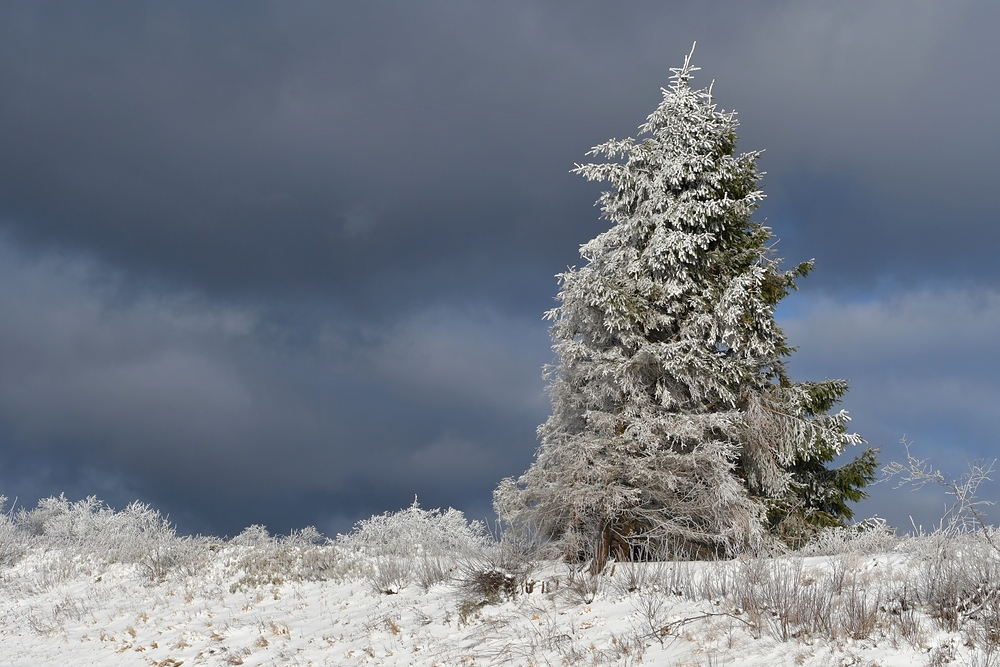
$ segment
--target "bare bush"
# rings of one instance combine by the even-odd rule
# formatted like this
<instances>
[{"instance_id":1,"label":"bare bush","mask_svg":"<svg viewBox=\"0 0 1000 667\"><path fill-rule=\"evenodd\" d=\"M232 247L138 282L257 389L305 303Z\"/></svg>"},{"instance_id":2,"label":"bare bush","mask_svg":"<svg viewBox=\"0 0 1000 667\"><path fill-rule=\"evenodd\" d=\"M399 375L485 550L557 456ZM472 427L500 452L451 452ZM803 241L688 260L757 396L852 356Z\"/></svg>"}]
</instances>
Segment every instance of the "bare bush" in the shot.
<instances>
[{"instance_id":1,"label":"bare bush","mask_svg":"<svg viewBox=\"0 0 1000 667\"><path fill-rule=\"evenodd\" d=\"M834 617L837 601L834 591L834 582L827 576L817 576L803 575L793 612L790 616L790 623L796 629L790 635L795 637L804 636L835 637L839 634Z\"/></svg>"},{"instance_id":2,"label":"bare bush","mask_svg":"<svg viewBox=\"0 0 1000 667\"><path fill-rule=\"evenodd\" d=\"M731 563L722 562L715 568L703 568L698 577L692 577L691 585L678 582L677 590L682 590L690 587L694 592L694 597L710 601L727 599L732 597L735 573ZM680 569L690 569L690 563L680 564Z\"/></svg>"},{"instance_id":3,"label":"bare bush","mask_svg":"<svg viewBox=\"0 0 1000 667\"><path fill-rule=\"evenodd\" d=\"M669 630L667 623L669 608L666 597L663 593L650 589L641 590L632 598L631 603L638 621L637 634L641 637L645 636L654 637L662 646Z\"/></svg>"},{"instance_id":4,"label":"bare bush","mask_svg":"<svg viewBox=\"0 0 1000 667\"><path fill-rule=\"evenodd\" d=\"M787 642L799 621L799 607L801 603L801 595L802 563L801 559L796 558L789 561L770 561L765 571L764 585L761 597L766 609L771 613L766 616L772 626L775 637Z\"/></svg>"},{"instance_id":5,"label":"bare bush","mask_svg":"<svg viewBox=\"0 0 1000 667\"><path fill-rule=\"evenodd\" d=\"M841 610L840 618L844 628L849 636L853 639L864 639L870 636L881 621L882 592L880 586L868 586L856 572L851 575L842 595Z\"/></svg>"},{"instance_id":6,"label":"bare bush","mask_svg":"<svg viewBox=\"0 0 1000 667\"><path fill-rule=\"evenodd\" d=\"M457 570L457 565L449 560L439 556L429 556L425 555L420 557L414 567L415 577L420 586L426 591L435 585L449 580Z\"/></svg>"},{"instance_id":7,"label":"bare bush","mask_svg":"<svg viewBox=\"0 0 1000 667\"><path fill-rule=\"evenodd\" d=\"M751 634L756 638L760 638L763 627L764 617L767 611L764 592L767 581L767 564L763 559L750 558L739 561L735 574L733 590L735 601L739 609L747 614Z\"/></svg>"},{"instance_id":8,"label":"bare bush","mask_svg":"<svg viewBox=\"0 0 1000 667\"><path fill-rule=\"evenodd\" d=\"M893 610L890 616L890 621L896 628L900 636L904 638L909 644L915 648L920 648L923 640L923 625L918 614L914 608L908 607L909 608Z\"/></svg>"},{"instance_id":9,"label":"bare bush","mask_svg":"<svg viewBox=\"0 0 1000 667\"><path fill-rule=\"evenodd\" d=\"M979 650L973 650L969 657L969 667L996 667L1000 666L1000 653L995 645L990 644L985 646Z\"/></svg>"},{"instance_id":10,"label":"bare bush","mask_svg":"<svg viewBox=\"0 0 1000 667\"><path fill-rule=\"evenodd\" d=\"M910 444L905 438L901 441L906 453L907 463L893 462L883 468L881 481L898 480L895 489L909 484L916 491L929 484L940 486L954 499L952 505L947 508L940 521L938 531L950 537L978 530L983 538L1000 553L1000 546L993 540L990 528L984 518L983 509L996 503L977 498L978 488L986 481L990 481L997 460L988 463L981 460L970 463L967 472L957 478L951 478L929 464L926 459L918 459L911 453Z\"/></svg>"},{"instance_id":11,"label":"bare bush","mask_svg":"<svg viewBox=\"0 0 1000 667\"><path fill-rule=\"evenodd\" d=\"M649 563L623 562L615 564L610 575L616 591L619 595L624 596L634 593L648 586L651 579L651 567L655 564Z\"/></svg>"},{"instance_id":12,"label":"bare bush","mask_svg":"<svg viewBox=\"0 0 1000 667\"><path fill-rule=\"evenodd\" d=\"M459 568L461 575L459 585L462 597L475 604L492 604L515 597L525 587L528 577L535 565L530 553L518 545L507 542L499 542L466 557L461 562Z\"/></svg>"},{"instance_id":13,"label":"bare bush","mask_svg":"<svg viewBox=\"0 0 1000 667\"><path fill-rule=\"evenodd\" d=\"M604 575L592 574L589 568L582 570L570 564L568 570L565 590L573 602L584 604L591 604L604 589L607 579Z\"/></svg>"},{"instance_id":14,"label":"bare bush","mask_svg":"<svg viewBox=\"0 0 1000 667\"><path fill-rule=\"evenodd\" d=\"M967 628L983 646L1000 644L1000 556L989 543L979 537L979 532L953 536L939 533L912 539L907 546L921 562L915 595L918 601L938 623L942 629L952 632Z\"/></svg>"}]
</instances>

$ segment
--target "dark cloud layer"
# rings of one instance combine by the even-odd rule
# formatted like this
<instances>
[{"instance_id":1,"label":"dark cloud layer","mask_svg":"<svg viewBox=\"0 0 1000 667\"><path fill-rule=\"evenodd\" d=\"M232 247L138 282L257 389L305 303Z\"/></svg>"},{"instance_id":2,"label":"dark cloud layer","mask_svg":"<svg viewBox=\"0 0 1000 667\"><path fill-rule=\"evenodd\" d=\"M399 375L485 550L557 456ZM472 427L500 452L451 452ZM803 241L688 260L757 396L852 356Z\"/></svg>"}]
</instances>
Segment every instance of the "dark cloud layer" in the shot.
<instances>
[{"instance_id":1,"label":"dark cloud layer","mask_svg":"<svg viewBox=\"0 0 1000 667\"><path fill-rule=\"evenodd\" d=\"M803 376L847 376L853 385L849 406L861 431L888 454L903 432L928 449L987 456L998 447L992 416L1000 388L994 326L1000 205L994 190L1000 84L993 71L1000 50L992 34L1000 11L981 3L630 3L626 5L534 3L140 3L4 4L0 15L0 492L27 502L50 493L97 494L119 505L138 496L169 512L185 529L232 533L253 522L284 530L312 523L337 531L372 512L398 508L418 494L425 505L454 505L482 517L497 480L525 469L535 446L534 428L548 413L539 368L550 356L542 314L557 289L552 275L578 260L577 246L604 228L592 204L599 190L568 172L592 144L634 133L694 40L702 84L713 81L720 105L740 111L742 150L762 149L767 199L761 213L783 239L778 248L789 261L817 257L819 269L781 311L800 353L792 368ZM864 510L899 517L924 502L880 490Z\"/></svg>"}]
</instances>

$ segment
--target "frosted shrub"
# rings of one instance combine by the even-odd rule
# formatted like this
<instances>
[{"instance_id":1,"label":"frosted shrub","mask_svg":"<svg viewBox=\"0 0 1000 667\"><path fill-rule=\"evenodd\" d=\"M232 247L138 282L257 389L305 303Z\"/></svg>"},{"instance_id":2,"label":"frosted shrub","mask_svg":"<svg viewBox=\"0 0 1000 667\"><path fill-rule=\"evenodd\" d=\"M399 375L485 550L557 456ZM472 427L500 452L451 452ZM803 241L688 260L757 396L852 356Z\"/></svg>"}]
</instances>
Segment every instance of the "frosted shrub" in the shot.
<instances>
[{"instance_id":1,"label":"frosted shrub","mask_svg":"<svg viewBox=\"0 0 1000 667\"><path fill-rule=\"evenodd\" d=\"M265 526L257 524L255 524L246 528L239 534L230 540L230 544L234 546L239 546L261 548L266 548L271 546L275 543L276 539L269 534Z\"/></svg>"},{"instance_id":2,"label":"frosted shrub","mask_svg":"<svg viewBox=\"0 0 1000 667\"><path fill-rule=\"evenodd\" d=\"M61 496L41 499L33 510L21 509L13 518L13 529L21 534L21 539L33 537L34 543L46 549L61 550L66 557L83 556L97 563L114 563L135 564L146 577L153 581L163 581L173 570L188 575L197 574L208 561L211 539L196 537L179 538L173 525L156 510L144 503L134 502L121 512L116 512L93 495L74 503Z\"/></svg>"},{"instance_id":3,"label":"frosted shrub","mask_svg":"<svg viewBox=\"0 0 1000 667\"><path fill-rule=\"evenodd\" d=\"M175 527L157 511L146 504L134 502L119 513L112 513L100 532L93 535L92 539L103 547L113 543L108 552L109 556L120 562L137 564L146 576L153 581L164 581L172 570L190 576L198 573L207 562L209 554L207 541L203 538L177 538Z\"/></svg>"},{"instance_id":4,"label":"frosted shrub","mask_svg":"<svg viewBox=\"0 0 1000 667\"><path fill-rule=\"evenodd\" d=\"M20 509L16 516L16 523L29 534L46 538L46 543L51 546L83 543L94 536L112 517L113 511L94 496L72 503L62 495L40 499L35 509L31 510Z\"/></svg>"},{"instance_id":5,"label":"frosted shrub","mask_svg":"<svg viewBox=\"0 0 1000 667\"><path fill-rule=\"evenodd\" d=\"M835 527L826 529L820 532L798 552L804 556L824 555L829 556L851 553L864 554L871 554L892 551L901 541L895 536L895 530L887 524L885 520L878 517L874 517L848 527Z\"/></svg>"},{"instance_id":6,"label":"frosted shrub","mask_svg":"<svg viewBox=\"0 0 1000 667\"><path fill-rule=\"evenodd\" d=\"M998 633L1000 626L1000 554L977 532L951 536L939 532L931 535L912 538L904 546L920 559L920 576L916 577L916 598L945 631L956 631L968 626L974 630L979 625L992 645L1000 644Z\"/></svg>"},{"instance_id":7,"label":"frosted shrub","mask_svg":"<svg viewBox=\"0 0 1000 667\"><path fill-rule=\"evenodd\" d=\"M360 570L359 564L339 547L329 544L314 527L308 527L300 531L294 531L288 536L271 536L264 526L254 525L246 529L230 541L230 545L238 549L239 556L231 563L230 572L238 574L238 578L230 587L231 592L262 586L280 585L288 581L312 581L341 580Z\"/></svg>"},{"instance_id":8,"label":"frosted shrub","mask_svg":"<svg viewBox=\"0 0 1000 667\"><path fill-rule=\"evenodd\" d=\"M52 585L93 568L113 563L134 565L143 578L155 583L173 576L203 576L212 562L214 554L224 551L225 543L217 538L197 536L180 537L169 520L147 504L135 502L118 513L93 496L73 503L62 496L41 499L33 510L20 509L16 514L0 514L0 564L12 564L33 545L48 553L42 567L46 573L42 578L43 585ZM312 581L343 578L360 570L357 556L352 557L346 549L328 544L315 528L307 528L285 537L272 537L262 525L248 528L230 542L237 554L224 569L230 577L236 577L232 590L291 581Z\"/></svg>"},{"instance_id":9,"label":"frosted shrub","mask_svg":"<svg viewBox=\"0 0 1000 667\"><path fill-rule=\"evenodd\" d=\"M770 561L766 570L766 582L762 592L763 604L772 612L764 617L770 622L773 634L782 641L787 641L791 635L793 630L801 621L800 607L803 593L803 564L801 559L795 558L787 562L779 561Z\"/></svg>"},{"instance_id":10,"label":"frosted shrub","mask_svg":"<svg viewBox=\"0 0 1000 667\"><path fill-rule=\"evenodd\" d=\"M459 557L482 549L491 541L482 523L478 521L467 522L462 512L453 508L428 510L421 509L416 499L410 507L393 513L385 513L356 523L350 535L338 535L337 542L348 549L371 555Z\"/></svg>"},{"instance_id":11,"label":"frosted shrub","mask_svg":"<svg viewBox=\"0 0 1000 667\"><path fill-rule=\"evenodd\" d=\"M17 563L23 556L27 550L30 538L18 529L10 514L2 512L8 499L0 494L0 567L10 566Z\"/></svg>"},{"instance_id":12,"label":"frosted shrub","mask_svg":"<svg viewBox=\"0 0 1000 667\"><path fill-rule=\"evenodd\" d=\"M90 552L100 552L110 560L132 562L143 554L150 544L166 542L176 538L175 530L167 520L149 506L138 502L132 503L124 511L117 513L94 496L75 502L70 502L63 496L40 499L36 508L29 511L21 509L15 520L25 532L42 538L45 545L51 548L68 547Z\"/></svg>"},{"instance_id":13,"label":"frosted shrub","mask_svg":"<svg viewBox=\"0 0 1000 667\"><path fill-rule=\"evenodd\" d=\"M877 586L872 586L855 572L850 578L841 596L839 617L841 625L852 639L863 639L868 637L882 621L884 607L881 588Z\"/></svg>"},{"instance_id":14,"label":"frosted shrub","mask_svg":"<svg viewBox=\"0 0 1000 667\"><path fill-rule=\"evenodd\" d=\"M372 559L374 567L371 576L373 587L381 592L395 593L416 578L425 588L448 579L457 567L459 560L482 553L491 541L482 523L477 521L467 522L462 512L451 508L447 509L423 510L416 501L409 507L394 513L385 513L357 523L349 535L338 535L337 544L353 554Z\"/></svg>"}]
</instances>

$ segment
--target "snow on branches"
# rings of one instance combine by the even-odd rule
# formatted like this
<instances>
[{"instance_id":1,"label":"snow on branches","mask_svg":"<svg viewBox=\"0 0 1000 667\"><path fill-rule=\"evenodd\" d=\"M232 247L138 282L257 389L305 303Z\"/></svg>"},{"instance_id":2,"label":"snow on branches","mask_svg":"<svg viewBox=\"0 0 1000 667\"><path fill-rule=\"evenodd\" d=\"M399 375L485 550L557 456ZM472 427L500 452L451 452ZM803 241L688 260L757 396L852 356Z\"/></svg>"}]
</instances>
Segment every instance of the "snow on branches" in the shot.
<instances>
[{"instance_id":1,"label":"snow on branches","mask_svg":"<svg viewBox=\"0 0 1000 667\"><path fill-rule=\"evenodd\" d=\"M736 155L736 114L717 109L710 89L692 90L690 53L663 92L663 101L640 128L639 139L610 140L587 153L609 161L577 165L573 172L611 185L597 200L610 228L580 248L585 265L560 274L559 305L547 313L558 364L546 369L553 414L539 429L541 443L533 466L518 480L506 479L495 492L495 506L503 519L559 546L569 558L595 557L597 567L610 555L639 558L644 550L679 548L717 555L767 543L769 530L789 522L837 524L851 515L845 501L859 499L875 468L871 453L848 469L829 470L823 465L860 437L846 432L847 413L826 414L848 387L841 380L794 384L785 374L783 359L792 352L774 318L774 307L813 266L807 261L785 272L773 255L771 230L751 218L764 195L758 187L757 152Z\"/></svg>"}]
</instances>

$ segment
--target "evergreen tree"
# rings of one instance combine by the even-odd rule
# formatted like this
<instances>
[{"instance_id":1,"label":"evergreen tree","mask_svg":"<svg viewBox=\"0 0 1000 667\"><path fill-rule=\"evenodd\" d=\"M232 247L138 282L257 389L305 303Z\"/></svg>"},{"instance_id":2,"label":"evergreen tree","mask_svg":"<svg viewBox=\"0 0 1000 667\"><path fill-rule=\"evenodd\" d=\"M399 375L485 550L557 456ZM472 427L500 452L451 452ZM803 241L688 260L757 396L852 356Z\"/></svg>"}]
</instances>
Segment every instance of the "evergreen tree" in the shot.
<instances>
[{"instance_id":1,"label":"evergreen tree","mask_svg":"<svg viewBox=\"0 0 1000 667\"><path fill-rule=\"evenodd\" d=\"M792 352L774 318L775 306L813 266L811 260L785 272L773 255L771 230L750 218L764 196L758 187L757 152L735 155L737 119L714 105L711 89L692 90L690 53L681 68L673 69L672 84L640 130L641 139L610 140L589 152L609 161L576 166L575 172L588 179L611 182L598 203L612 227L580 248L586 265L560 274L559 306L548 312L558 364L546 370L553 409L550 418L538 428L541 442L534 464L519 480L505 479L495 493L495 506L501 518L557 545L571 558L593 557L597 569L612 552L619 558L640 557L642 549L686 549L723 555L767 541L769 532L796 539L814 525L840 525L852 515L847 503L865 497L863 487L874 480L875 458L871 449L844 467L830 470L826 465L848 445L864 442L848 430L846 411L830 412L848 387L841 379L797 384L787 377L783 360Z\"/></svg>"}]
</instances>

